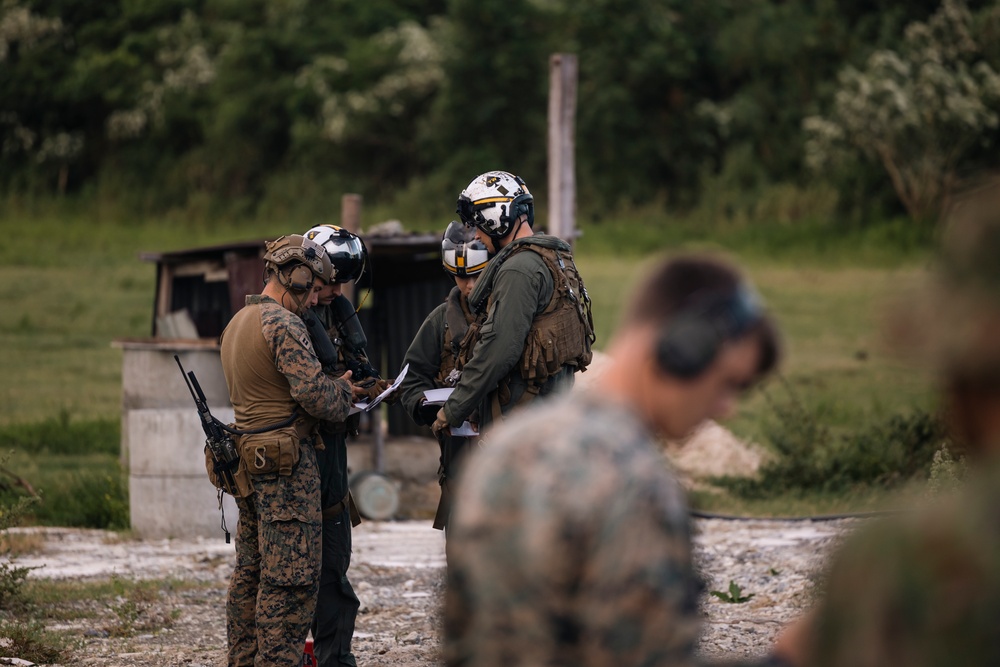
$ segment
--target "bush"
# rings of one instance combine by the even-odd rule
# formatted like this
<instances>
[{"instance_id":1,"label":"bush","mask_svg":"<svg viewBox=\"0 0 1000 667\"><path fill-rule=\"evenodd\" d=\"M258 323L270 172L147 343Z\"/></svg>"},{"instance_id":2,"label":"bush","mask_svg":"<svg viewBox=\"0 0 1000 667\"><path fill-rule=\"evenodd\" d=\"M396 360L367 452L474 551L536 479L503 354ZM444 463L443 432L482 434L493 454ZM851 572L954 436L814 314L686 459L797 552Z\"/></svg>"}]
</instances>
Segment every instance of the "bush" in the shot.
<instances>
[{"instance_id":1,"label":"bush","mask_svg":"<svg viewBox=\"0 0 1000 667\"><path fill-rule=\"evenodd\" d=\"M96 470L76 473L70 476L67 484L56 486L43 490L43 500L33 517L39 524L120 530L128 528L130 524L127 489L121 472L108 473Z\"/></svg>"},{"instance_id":2,"label":"bush","mask_svg":"<svg viewBox=\"0 0 1000 667\"><path fill-rule=\"evenodd\" d=\"M766 427L765 436L775 450L776 456L762 465L756 478L721 478L715 482L744 498L776 497L789 492L813 491L837 493L868 486L894 487L918 476L926 477L945 438L944 428L938 416L919 410L884 417L858 420L858 427L836 434L794 398L782 404L773 404L775 419Z\"/></svg>"},{"instance_id":3,"label":"bush","mask_svg":"<svg viewBox=\"0 0 1000 667\"><path fill-rule=\"evenodd\" d=\"M63 661L65 650L65 642L61 637L45 630L43 625L40 621L20 619L8 622L0 622L0 634L7 642L3 650L4 654L34 663L41 664L51 664Z\"/></svg>"},{"instance_id":4,"label":"bush","mask_svg":"<svg viewBox=\"0 0 1000 667\"><path fill-rule=\"evenodd\" d=\"M30 511L23 511L25 522L34 525L45 525L120 530L127 529L130 524L126 483L116 460L109 466L103 465L54 474L35 484L40 498ZM30 501L18 489L0 490L0 508L21 501Z\"/></svg>"},{"instance_id":5,"label":"bush","mask_svg":"<svg viewBox=\"0 0 1000 667\"><path fill-rule=\"evenodd\" d=\"M24 582L31 568L19 567L15 564L15 560L12 555L6 563L0 563L0 609L8 607L10 602L19 598L22 591ZM35 498L21 497L10 501L0 500L0 534L19 523L28 506L37 500ZM6 463L6 458L0 461L0 466Z\"/></svg>"}]
</instances>

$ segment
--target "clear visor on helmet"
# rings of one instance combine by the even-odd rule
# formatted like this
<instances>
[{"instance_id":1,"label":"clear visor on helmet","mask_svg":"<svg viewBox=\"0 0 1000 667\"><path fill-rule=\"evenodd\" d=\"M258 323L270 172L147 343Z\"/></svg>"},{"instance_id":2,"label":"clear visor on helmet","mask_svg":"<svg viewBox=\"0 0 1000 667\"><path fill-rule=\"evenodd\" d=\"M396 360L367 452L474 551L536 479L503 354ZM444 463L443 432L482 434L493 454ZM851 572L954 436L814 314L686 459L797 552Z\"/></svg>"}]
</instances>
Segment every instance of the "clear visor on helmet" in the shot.
<instances>
[{"instance_id":1,"label":"clear visor on helmet","mask_svg":"<svg viewBox=\"0 0 1000 667\"><path fill-rule=\"evenodd\" d=\"M442 263L448 273L461 277L466 277L480 273L485 267L489 260L489 256L486 246L477 240L464 243L456 243L446 238L442 243Z\"/></svg>"}]
</instances>

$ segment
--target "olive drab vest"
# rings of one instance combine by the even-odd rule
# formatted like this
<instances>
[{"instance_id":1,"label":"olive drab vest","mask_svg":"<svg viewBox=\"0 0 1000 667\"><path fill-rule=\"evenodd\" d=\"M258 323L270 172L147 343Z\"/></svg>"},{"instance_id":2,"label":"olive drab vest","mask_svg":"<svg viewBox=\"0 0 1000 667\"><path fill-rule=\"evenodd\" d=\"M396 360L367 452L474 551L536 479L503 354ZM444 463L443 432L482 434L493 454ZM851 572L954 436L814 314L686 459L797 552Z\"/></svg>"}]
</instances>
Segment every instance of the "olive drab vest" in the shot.
<instances>
[{"instance_id":1,"label":"olive drab vest","mask_svg":"<svg viewBox=\"0 0 1000 667\"><path fill-rule=\"evenodd\" d=\"M518 252L533 251L541 257L552 275L554 283L553 293L545 309L532 322L520 360L511 373L518 372L530 386L539 387L550 377L559 373L564 365L575 366L578 371L584 371L592 359L592 345L595 339L590 299L571 254L529 239L511 250L503 259L505 261ZM460 367L469 361L493 299L492 294L462 342L458 361ZM496 275L495 269L490 278Z\"/></svg>"},{"instance_id":2,"label":"olive drab vest","mask_svg":"<svg viewBox=\"0 0 1000 667\"><path fill-rule=\"evenodd\" d=\"M471 326L475 321L475 316L470 309L467 301L462 295L458 287L453 287L446 300L445 319L445 329L439 371L435 379L436 386L441 387L452 386L452 381L448 379L452 372L457 367L462 342Z\"/></svg>"}]
</instances>

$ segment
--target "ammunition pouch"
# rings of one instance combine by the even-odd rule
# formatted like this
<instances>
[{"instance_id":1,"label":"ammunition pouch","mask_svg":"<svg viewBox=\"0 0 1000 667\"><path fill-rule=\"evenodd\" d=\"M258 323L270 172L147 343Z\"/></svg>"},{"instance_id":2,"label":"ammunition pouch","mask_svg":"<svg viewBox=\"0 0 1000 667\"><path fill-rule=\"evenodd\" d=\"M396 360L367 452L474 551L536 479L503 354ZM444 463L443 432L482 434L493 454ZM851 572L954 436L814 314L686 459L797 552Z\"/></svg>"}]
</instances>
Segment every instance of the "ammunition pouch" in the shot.
<instances>
[{"instance_id":1,"label":"ammunition pouch","mask_svg":"<svg viewBox=\"0 0 1000 667\"><path fill-rule=\"evenodd\" d=\"M521 376L528 381L542 381L559 373L564 365L571 365L583 369L592 361L592 352L587 336L587 331L582 327L575 311L567 308L559 308L537 318L533 323L526 340L520 366Z\"/></svg>"},{"instance_id":2,"label":"ammunition pouch","mask_svg":"<svg viewBox=\"0 0 1000 667\"><path fill-rule=\"evenodd\" d=\"M206 468L210 482L218 489L230 494L235 498L245 498L253 494L254 490L252 483L245 467L242 463L242 459L238 458L228 462L216 459L208 445L204 448Z\"/></svg>"},{"instance_id":3,"label":"ammunition pouch","mask_svg":"<svg viewBox=\"0 0 1000 667\"><path fill-rule=\"evenodd\" d=\"M541 386L551 377L559 373L563 366L571 366L584 371L592 360L592 345L595 339L590 300L582 279L571 256L553 249L525 243L511 253L533 251L541 258L553 277L554 288L548 304L533 320L516 370L529 385ZM459 346L458 367L463 368L470 359L489 311L492 295L486 308L469 328ZM510 400L509 391L507 396L499 396L500 403L506 405Z\"/></svg>"},{"instance_id":4,"label":"ammunition pouch","mask_svg":"<svg viewBox=\"0 0 1000 667\"><path fill-rule=\"evenodd\" d=\"M301 455L301 439L295 425L262 433L240 435L238 446L242 467L251 475L275 473L281 476L290 476Z\"/></svg>"},{"instance_id":5,"label":"ammunition pouch","mask_svg":"<svg viewBox=\"0 0 1000 667\"><path fill-rule=\"evenodd\" d=\"M456 369L462 370L471 359L473 350L480 339L480 331L485 322L486 316L485 311L471 324L462 338L459 344L459 351L456 360Z\"/></svg>"}]
</instances>

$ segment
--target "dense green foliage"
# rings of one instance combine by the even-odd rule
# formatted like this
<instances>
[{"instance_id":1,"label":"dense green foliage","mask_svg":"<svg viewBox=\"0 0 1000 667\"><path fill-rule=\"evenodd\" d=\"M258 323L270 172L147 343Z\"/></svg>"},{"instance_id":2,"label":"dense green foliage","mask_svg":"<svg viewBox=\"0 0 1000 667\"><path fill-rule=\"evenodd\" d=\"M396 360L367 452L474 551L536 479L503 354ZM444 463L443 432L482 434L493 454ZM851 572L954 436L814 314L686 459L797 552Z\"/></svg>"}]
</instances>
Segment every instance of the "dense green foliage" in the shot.
<instances>
[{"instance_id":1,"label":"dense green foliage","mask_svg":"<svg viewBox=\"0 0 1000 667\"><path fill-rule=\"evenodd\" d=\"M145 0L3 0L0 4L0 187L10 211L67 192L94 204L103 216L172 215L196 218L329 218L344 191L420 209L435 220L450 215L456 192L474 173L499 166L522 174L544 198L548 54L569 51L579 55L577 162L581 210L596 214L627 205L694 205L709 198L713 218L749 217L766 220L773 213L755 201L776 190L832 188L841 214L864 220L904 211L884 158L871 152L872 143L846 135L848 159L818 173L806 170L807 117L861 128L883 98L857 113L841 104L864 76L894 82L885 62L919 63L930 41L945 55L939 75L983 86L962 89L973 106L993 94L983 68L1000 69L997 2L944 3L954 31L935 30L939 0L844 2L832 0L583 0L513 0L506 2L383 0ZM911 98L927 113L916 134L899 134L904 146L963 147L936 168L955 181L990 163L1000 132L991 114L932 122L951 95L898 97L900 119L912 110ZM817 209L808 198L785 211L794 219L831 213L828 199ZM914 41L921 25L932 38Z\"/></svg>"},{"instance_id":2,"label":"dense green foliage","mask_svg":"<svg viewBox=\"0 0 1000 667\"><path fill-rule=\"evenodd\" d=\"M926 479L937 454L946 442L944 426L936 416L920 410L859 421L851 428L835 430L814 412L793 400L774 406L773 422L767 427L768 441L775 454L762 465L758 475L752 478L728 478L719 480L720 484L739 495L749 498L777 497L790 493L816 492L841 493L868 486L892 488L914 479Z\"/></svg>"}]
</instances>

